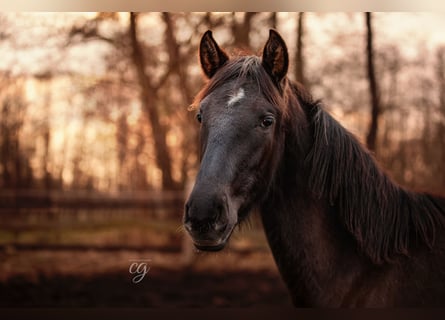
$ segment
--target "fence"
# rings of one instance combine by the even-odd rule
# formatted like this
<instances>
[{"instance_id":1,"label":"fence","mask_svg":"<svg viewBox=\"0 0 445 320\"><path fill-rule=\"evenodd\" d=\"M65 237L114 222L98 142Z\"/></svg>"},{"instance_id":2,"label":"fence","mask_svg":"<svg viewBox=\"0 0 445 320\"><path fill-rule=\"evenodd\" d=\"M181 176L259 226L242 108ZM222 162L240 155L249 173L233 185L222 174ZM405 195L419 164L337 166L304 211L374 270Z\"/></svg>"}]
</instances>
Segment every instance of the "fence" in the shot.
<instances>
[{"instance_id":1,"label":"fence","mask_svg":"<svg viewBox=\"0 0 445 320\"><path fill-rule=\"evenodd\" d=\"M82 209L155 209L159 208L170 209L178 208L183 206L185 197L185 192L181 191L148 191L126 192L102 193L91 191L57 191L35 190L0 190L0 209L24 209L53 208Z\"/></svg>"}]
</instances>

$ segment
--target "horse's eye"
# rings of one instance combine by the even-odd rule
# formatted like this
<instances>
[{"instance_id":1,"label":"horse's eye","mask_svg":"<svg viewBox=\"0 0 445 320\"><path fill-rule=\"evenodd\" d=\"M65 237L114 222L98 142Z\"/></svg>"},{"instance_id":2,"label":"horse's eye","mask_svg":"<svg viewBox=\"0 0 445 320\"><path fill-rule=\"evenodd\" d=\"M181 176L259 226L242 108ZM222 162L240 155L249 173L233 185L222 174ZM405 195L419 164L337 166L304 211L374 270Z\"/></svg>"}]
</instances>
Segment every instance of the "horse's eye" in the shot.
<instances>
[{"instance_id":1,"label":"horse's eye","mask_svg":"<svg viewBox=\"0 0 445 320\"><path fill-rule=\"evenodd\" d=\"M267 116L263 118L261 123L261 127L266 128L270 126L274 123L274 117L272 116Z\"/></svg>"},{"instance_id":2,"label":"horse's eye","mask_svg":"<svg viewBox=\"0 0 445 320\"><path fill-rule=\"evenodd\" d=\"M202 122L202 117L201 113L198 113L196 116L197 121L200 123Z\"/></svg>"}]
</instances>

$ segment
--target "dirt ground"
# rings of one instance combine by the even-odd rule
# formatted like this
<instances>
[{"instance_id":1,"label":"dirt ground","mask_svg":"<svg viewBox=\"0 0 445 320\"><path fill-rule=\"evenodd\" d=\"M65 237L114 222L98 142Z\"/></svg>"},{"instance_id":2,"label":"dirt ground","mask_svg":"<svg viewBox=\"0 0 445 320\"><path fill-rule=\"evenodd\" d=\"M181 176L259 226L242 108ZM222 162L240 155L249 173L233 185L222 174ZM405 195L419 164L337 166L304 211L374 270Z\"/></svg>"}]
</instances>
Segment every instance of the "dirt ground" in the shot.
<instances>
[{"instance_id":1,"label":"dirt ground","mask_svg":"<svg viewBox=\"0 0 445 320\"><path fill-rule=\"evenodd\" d=\"M227 248L217 253L197 252L191 244L185 246L187 237L184 232L179 218L164 219L156 217L152 212L124 210L55 211L50 214L45 211L29 210L23 212L0 216L0 307L191 307L224 306L230 307L265 306L291 306L290 299L278 272L260 225L253 220L250 226L234 232ZM145 275L135 284L137 266ZM191 250L183 250L184 246Z\"/></svg>"},{"instance_id":2,"label":"dirt ground","mask_svg":"<svg viewBox=\"0 0 445 320\"><path fill-rule=\"evenodd\" d=\"M265 253L255 253L242 257L236 253L205 255L197 258L191 268L178 265L179 253L163 254L152 252L135 252L129 251L107 252L99 252L92 250L85 252L34 250L32 251L16 251L12 253L2 253L2 273L0 283L0 307L7 307L167 307L229 306L234 307L275 305L291 305L287 292L278 274ZM132 261L148 260L149 271L139 283L132 282L134 275L129 273L129 267ZM260 260L260 265L250 269L246 262L250 260ZM24 266L24 257L35 262L32 266ZM237 259L245 259L237 264ZM211 267L218 264L217 268Z\"/></svg>"}]
</instances>

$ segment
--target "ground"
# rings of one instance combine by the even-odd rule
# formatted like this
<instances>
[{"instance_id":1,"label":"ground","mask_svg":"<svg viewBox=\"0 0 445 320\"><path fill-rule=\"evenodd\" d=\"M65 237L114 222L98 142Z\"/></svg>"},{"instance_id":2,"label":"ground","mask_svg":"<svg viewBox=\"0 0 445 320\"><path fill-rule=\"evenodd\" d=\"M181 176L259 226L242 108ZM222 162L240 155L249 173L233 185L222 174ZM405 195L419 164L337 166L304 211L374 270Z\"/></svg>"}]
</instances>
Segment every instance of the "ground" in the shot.
<instances>
[{"instance_id":1,"label":"ground","mask_svg":"<svg viewBox=\"0 0 445 320\"><path fill-rule=\"evenodd\" d=\"M136 214L117 217L96 220L72 218L42 219L20 219L21 223L13 223L8 219L7 227L0 232L0 307L144 307L261 306L291 306L290 298L278 272L263 235L258 225L238 231L234 236L228 248L218 253L206 253L194 251L186 264L183 249L185 235L176 219L155 219L145 223ZM146 274L135 284L136 273L129 273L133 262L133 271L144 262Z\"/></svg>"}]
</instances>

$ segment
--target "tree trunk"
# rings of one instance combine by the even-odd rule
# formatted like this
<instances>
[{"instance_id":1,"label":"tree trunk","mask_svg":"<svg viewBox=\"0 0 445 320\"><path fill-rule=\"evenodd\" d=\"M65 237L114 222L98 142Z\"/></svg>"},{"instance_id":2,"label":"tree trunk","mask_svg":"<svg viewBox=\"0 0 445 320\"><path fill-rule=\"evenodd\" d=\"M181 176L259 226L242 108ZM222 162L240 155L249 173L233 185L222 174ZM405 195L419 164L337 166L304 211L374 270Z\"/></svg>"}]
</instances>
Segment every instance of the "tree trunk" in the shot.
<instances>
[{"instance_id":1,"label":"tree trunk","mask_svg":"<svg viewBox=\"0 0 445 320\"><path fill-rule=\"evenodd\" d=\"M118 171L118 177L120 177L118 180L118 190L123 190L128 183L128 174L125 168L125 164L127 159L128 145L127 147L128 137L128 129L127 116L125 112L122 112L117 121L116 126L116 145L117 149Z\"/></svg>"},{"instance_id":2,"label":"tree trunk","mask_svg":"<svg viewBox=\"0 0 445 320\"><path fill-rule=\"evenodd\" d=\"M438 126L437 134L438 138L437 140L439 152L439 173L440 185L442 189L442 192L445 192L445 46L437 51L437 78L439 86L440 120Z\"/></svg>"},{"instance_id":3,"label":"tree trunk","mask_svg":"<svg viewBox=\"0 0 445 320\"><path fill-rule=\"evenodd\" d=\"M187 74L183 64L183 60L180 53L179 48L175 34L175 27L170 14L164 11L163 15L163 19L166 25L165 38L166 43L169 56L169 67L172 71L178 78L181 84L180 89L183 99L189 103L191 103L193 96L189 88Z\"/></svg>"},{"instance_id":4,"label":"tree trunk","mask_svg":"<svg viewBox=\"0 0 445 320\"><path fill-rule=\"evenodd\" d=\"M271 28L276 29L277 27L277 12L271 12L271 15L269 19L270 19L270 24Z\"/></svg>"},{"instance_id":5,"label":"tree trunk","mask_svg":"<svg viewBox=\"0 0 445 320\"><path fill-rule=\"evenodd\" d=\"M181 55L175 34L175 26L170 14L163 12L163 19L166 26L165 37L170 64L169 67L172 72L177 78L180 88L179 88L184 102L183 106L189 106L193 99L192 91L190 88L184 59ZM185 123L184 127L186 131L182 147L181 182L181 186L184 188L188 178L187 173L190 165L195 167L196 163L190 164L189 155L198 153L198 144L199 140L198 133L198 126L192 124L195 124L195 113L189 112L185 109L180 111L185 114Z\"/></svg>"},{"instance_id":6,"label":"tree trunk","mask_svg":"<svg viewBox=\"0 0 445 320\"><path fill-rule=\"evenodd\" d=\"M250 41L249 37L251 29L251 21L253 17L258 13L256 12L245 12L244 17L241 23L236 22L235 14L233 14L232 30L234 37L234 45L239 48L250 49Z\"/></svg>"},{"instance_id":7,"label":"tree trunk","mask_svg":"<svg viewBox=\"0 0 445 320\"><path fill-rule=\"evenodd\" d=\"M0 125L0 134L1 132L0 141L1 142L0 149L0 165L1 170L0 172L2 180L1 187L9 187L11 183L11 175L9 166L10 142L10 132L7 120L9 116L9 105L8 101L2 101L0 106L1 110Z\"/></svg>"},{"instance_id":8,"label":"tree trunk","mask_svg":"<svg viewBox=\"0 0 445 320\"><path fill-rule=\"evenodd\" d=\"M303 43L304 35L304 12L299 12L298 16L297 31L297 42L296 46L295 67L295 79L299 82L304 85L306 85L306 83L304 75L304 60L303 55L304 41Z\"/></svg>"},{"instance_id":9,"label":"tree trunk","mask_svg":"<svg viewBox=\"0 0 445 320\"><path fill-rule=\"evenodd\" d=\"M164 125L162 125L157 107L158 94L149 77L146 73L146 64L143 52L142 47L137 38L137 14L133 13L130 13L130 27L129 31L132 49L132 60L135 66L141 89L141 93L140 98L143 109L150 122L154 141L154 145L156 157L156 162L158 167L162 173L162 189L176 189L177 185L173 179L171 165L171 158L166 140L166 135L167 131Z\"/></svg>"},{"instance_id":10,"label":"tree trunk","mask_svg":"<svg viewBox=\"0 0 445 320\"><path fill-rule=\"evenodd\" d=\"M366 140L367 146L370 150L376 152L376 144L378 129L378 122L381 110L379 99L379 95L378 86L375 73L373 49L373 34L371 18L372 18L371 13L367 12L365 14L366 19L367 37L366 56L367 54L367 71L369 84L369 88L371 104L371 118L368 132Z\"/></svg>"},{"instance_id":11,"label":"tree trunk","mask_svg":"<svg viewBox=\"0 0 445 320\"><path fill-rule=\"evenodd\" d=\"M50 190L52 187L52 177L51 173L49 169L50 165L49 164L51 158L50 155L51 133L49 119L51 118L50 111L51 102L52 98L50 89L51 77L45 81L46 89L43 108L42 112L43 112L45 116L42 127L43 132L44 146L44 151L42 159L42 165L44 172L44 186L46 190Z\"/></svg>"}]
</instances>

